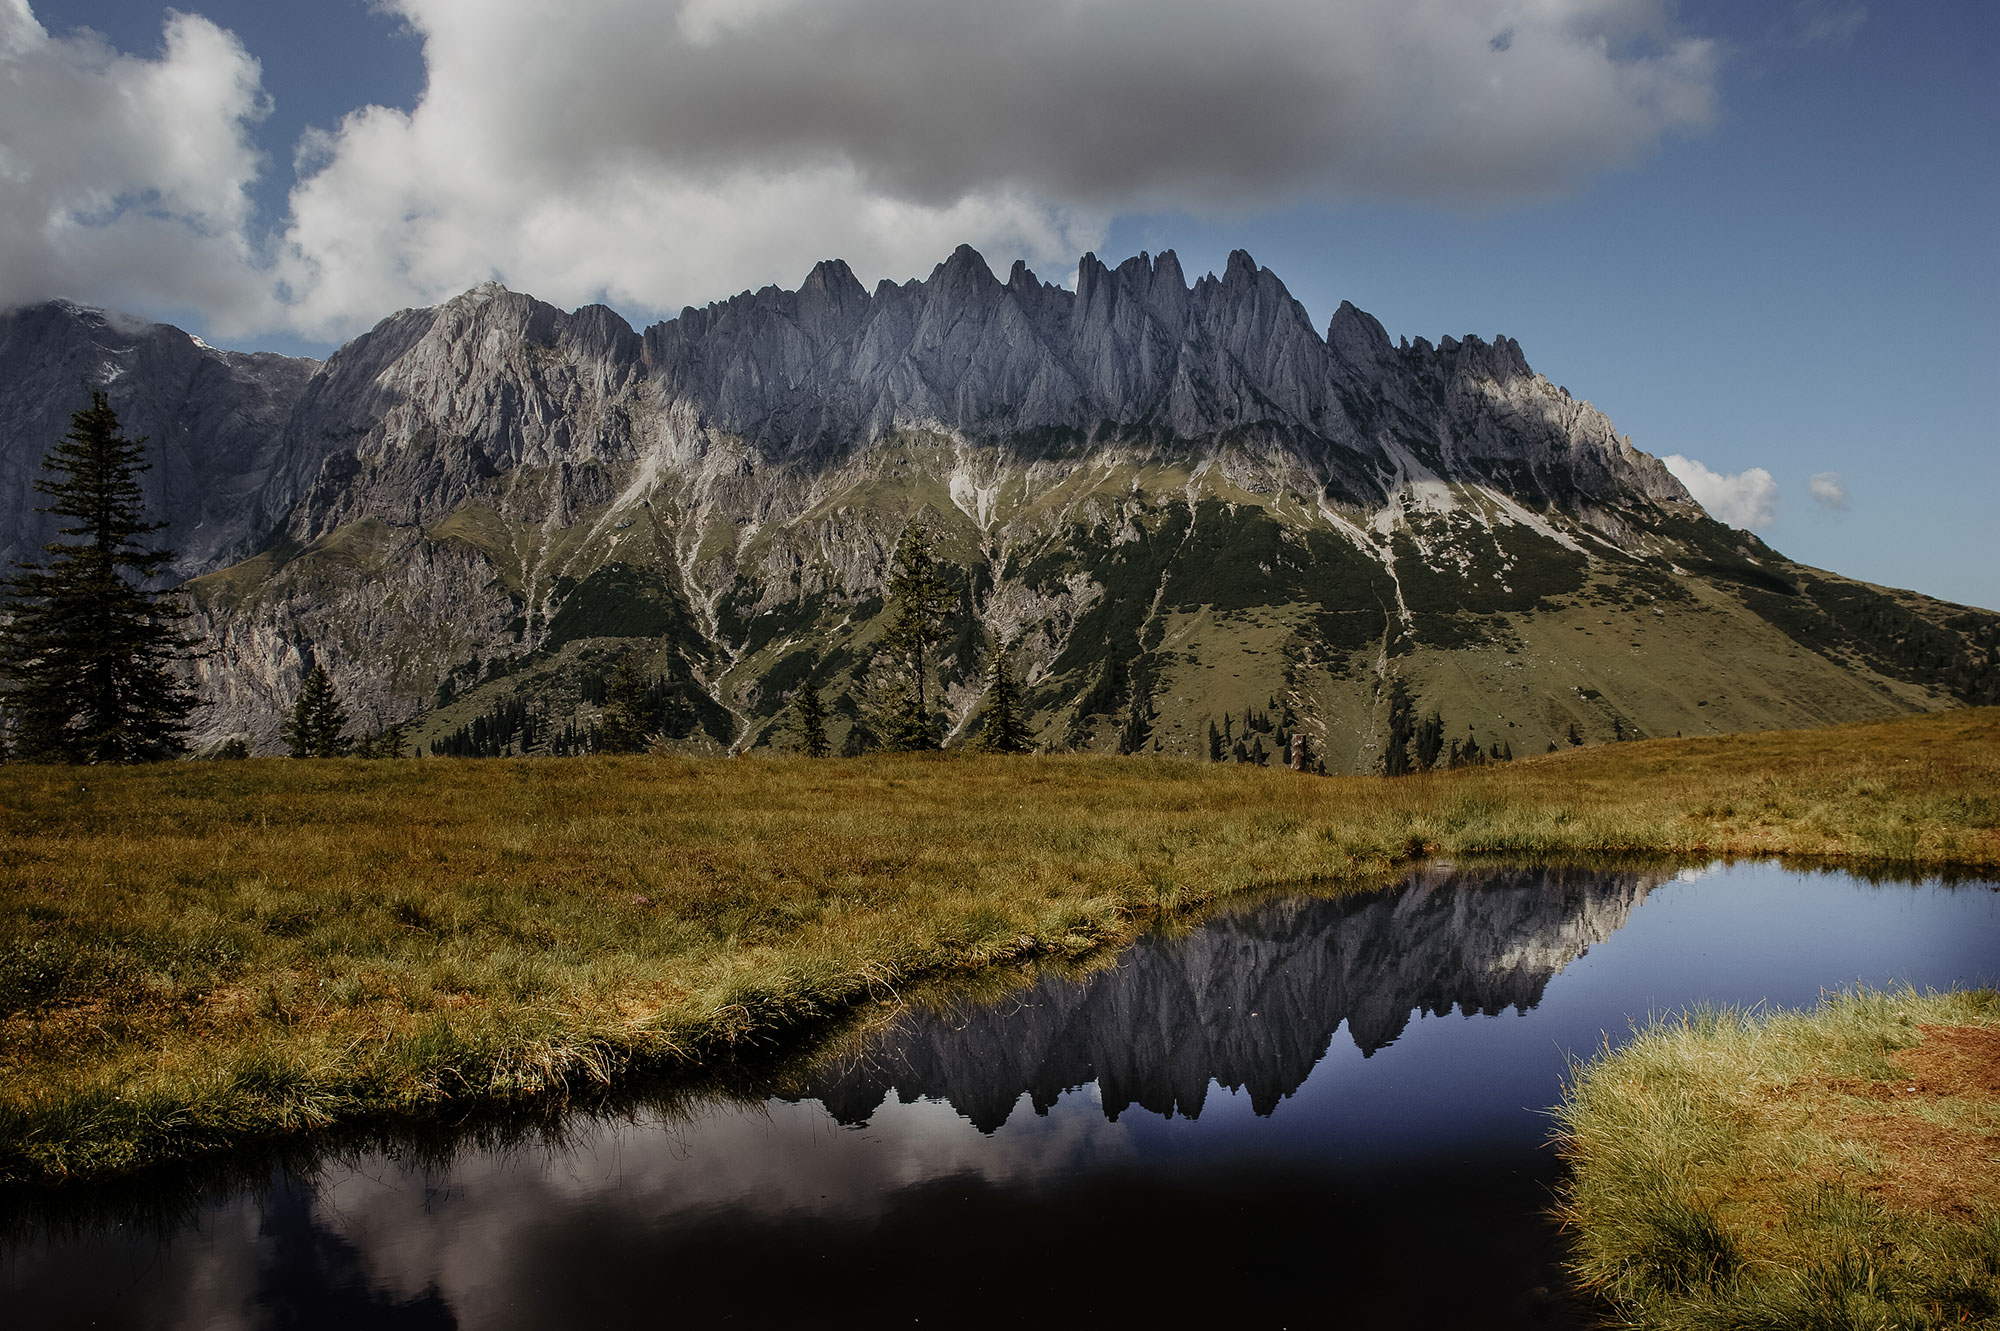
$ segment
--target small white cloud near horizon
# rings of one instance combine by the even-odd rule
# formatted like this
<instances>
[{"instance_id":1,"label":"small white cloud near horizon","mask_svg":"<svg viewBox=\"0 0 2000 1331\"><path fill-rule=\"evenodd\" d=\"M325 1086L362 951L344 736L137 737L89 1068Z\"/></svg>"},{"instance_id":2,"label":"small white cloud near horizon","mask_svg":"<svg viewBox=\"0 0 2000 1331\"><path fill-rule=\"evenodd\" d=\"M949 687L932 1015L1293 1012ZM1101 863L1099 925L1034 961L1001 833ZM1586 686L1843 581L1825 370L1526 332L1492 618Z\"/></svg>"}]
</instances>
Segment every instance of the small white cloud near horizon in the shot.
<instances>
[{"instance_id":1,"label":"small white cloud near horizon","mask_svg":"<svg viewBox=\"0 0 2000 1331\"><path fill-rule=\"evenodd\" d=\"M326 341L353 335L400 306L435 303L490 277L567 307L599 299L656 313L803 276L817 259L844 257L863 278L920 276L964 241L1002 269L1018 256L1050 276L1066 272L1120 213L1179 210L1222 219L1315 202L1489 207L1546 200L1641 159L1672 134L1704 131L1715 121L1721 51L1656 0L1243 0L1235 5L1159 5L1153 0L988 0L979 6L892 0L572 0L557 14L539 0L375 0L421 37L427 81L414 108L361 107L298 143L288 216L272 234L251 234L247 188L265 168L247 134L266 108L258 64L233 36L200 17L169 11L163 57L135 60L90 37L52 39L23 0L0 0L0 159L10 184L0 207L0 300L46 297L199 309L218 331L284 331Z\"/></svg>"},{"instance_id":2,"label":"small white cloud near horizon","mask_svg":"<svg viewBox=\"0 0 2000 1331\"><path fill-rule=\"evenodd\" d=\"M1777 483L1769 471L1761 467L1752 467L1734 475L1717 473L1696 460L1675 453L1660 460L1711 516L1731 526L1747 530L1766 528L1774 521L1779 493Z\"/></svg>"},{"instance_id":3,"label":"small white cloud near horizon","mask_svg":"<svg viewBox=\"0 0 2000 1331\"><path fill-rule=\"evenodd\" d=\"M1808 484L1808 491L1814 501L1827 510L1839 512L1847 511L1849 507L1849 492L1843 477L1838 472L1824 471L1811 475Z\"/></svg>"}]
</instances>

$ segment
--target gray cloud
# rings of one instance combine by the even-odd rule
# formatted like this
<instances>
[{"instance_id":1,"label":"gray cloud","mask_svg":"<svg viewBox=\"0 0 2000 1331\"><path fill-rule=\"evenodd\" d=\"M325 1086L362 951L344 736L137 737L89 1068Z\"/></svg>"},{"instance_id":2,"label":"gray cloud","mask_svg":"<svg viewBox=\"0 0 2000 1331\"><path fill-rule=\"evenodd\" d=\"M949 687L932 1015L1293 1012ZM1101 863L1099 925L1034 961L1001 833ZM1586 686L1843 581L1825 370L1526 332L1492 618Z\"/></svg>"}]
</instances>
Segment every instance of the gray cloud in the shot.
<instances>
[{"instance_id":1,"label":"gray cloud","mask_svg":"<svg viewBox=\"0 0 2000 1331\"><path fill-rule=\"evenodd\" d=\"M1677 34L1655 0L1433 0L1246 0L1232 5L1152 0L991 0L971 5L915 0L585 0L555 15L528 0L400 0L400 8L427 38L434 73L539 154L592 157L611 151L698 173L727 172L749 159L779 171L834 160L851 163L874 190L933 205L1003 185L1081 206L1245 207L1317 195L1488 200L1542 195L1646 150L1666 131L1706 124L1712 113L1714 56L1710 43ZM509 79L465 78L504 67Z\"/></svg>"},{"instance_id":2,"label":"gray cloud","mask_svg":"<svg viewBox=\"0 0 2000 1331\"><path fill-rule=\"evenodd\" d=\"M867 277L919 274L960 241L1062 273L1120 211L1172 209L1231 216L1307 200L1376 200L1480 206L1549 195L1646 153L1666 134L1705 127L1713 115L1716 48L1675 25L1667 0L1096 0L572 0L386 0L423 40L428 83L412 111L364 107L298 145L299 180L281 236L247 237L244 189L259 169L244 130L262 110L255 60L205 19L171 16L163 61L137 61L81 43L50 43L21 0L0 0L0 60L30 72L56 71L83 106L78 128L2 110L6 157L53 181L63 161L91 162L91 180L9 196L9 231L38 237L0 260L46 293L110 301L153 280L168 297L207 310L220 329L283 325L319 338L345 336L398 306L436 300L490 276L565 304L605 297L639 309L669 308L804 273L815 259L841 254ZM132 93L150 86L179 99L131 119ZM185 163L188 179L151 170L158 159Z\"/></svg>"},{"instance_id":3,"label":"gray cloud","mask_svg":"<svg viewBox=\"0 0 2000 1331\"><path fill-rule=\"evenodd\" d=\"M1868 10L1857 0L1795 0L1790 18L1789 38L1793 43L1805 45L1823 42L1838 45L1849 44L1868 20Z\"/></svg>"}]
</instances>

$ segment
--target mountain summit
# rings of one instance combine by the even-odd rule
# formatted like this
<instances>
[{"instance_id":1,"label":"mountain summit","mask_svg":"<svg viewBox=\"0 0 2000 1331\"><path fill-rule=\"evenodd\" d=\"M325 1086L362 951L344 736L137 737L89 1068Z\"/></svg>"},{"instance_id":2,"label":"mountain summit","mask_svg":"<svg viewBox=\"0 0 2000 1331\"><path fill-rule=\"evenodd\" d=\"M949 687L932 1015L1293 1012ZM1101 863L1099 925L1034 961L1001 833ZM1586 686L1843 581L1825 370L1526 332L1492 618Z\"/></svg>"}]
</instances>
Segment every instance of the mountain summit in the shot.
<instances>
[{"instance_id":1,"label":"mountain summit","mask_svg":"<svg viewBox=\"0 0 2000 1331\"><path fill-rule=\"evenodd\" d=\"M1212 725L1224 755L1269 759L1295 733L1331 768L1374 766L1413 714L1439 713L1432 751L1484 758L1642 735L1808 724L2000 698L2000 618L1807 569L1706 516L1660 462L1531 368L1511 338L1392 342L1376 319L1343 302L1322 336L1278 278L1242 252L1190 285L1171 251L1108 267L1086 254L1071 292L1016 264L1003 281L964 246L922 280L865 288L842 261L819 263L795 292L766 286L637 332L603 306L566 312L488 283L434 308L399 312L318 365L210 352L194 374L121 351L146 339L203 352L175 329L111 335L108 318L53 304L0 316L0 357L14 401L0 444L0 501L14 511L69 379L109 385L114 405L191 458L242 457L242 469L196 496L161 493L214 654L199 663L211 742L239 735L268 750L308 662L322 664L374 725L413 719L425 745L484 752L562 750L590 732L613 661L639 650L661 732L685 747L748 748L772 741L782 696L810 674L832 703L835 743L857 718L881 633L886 562L905 526L922 520L956 570L960 609L942 673L951 735L961 738L976 709L986 642L1012 643L1043 745L1209 756ZM188 545L189 521L227 529Z\"/></svg>"}]
</instances>

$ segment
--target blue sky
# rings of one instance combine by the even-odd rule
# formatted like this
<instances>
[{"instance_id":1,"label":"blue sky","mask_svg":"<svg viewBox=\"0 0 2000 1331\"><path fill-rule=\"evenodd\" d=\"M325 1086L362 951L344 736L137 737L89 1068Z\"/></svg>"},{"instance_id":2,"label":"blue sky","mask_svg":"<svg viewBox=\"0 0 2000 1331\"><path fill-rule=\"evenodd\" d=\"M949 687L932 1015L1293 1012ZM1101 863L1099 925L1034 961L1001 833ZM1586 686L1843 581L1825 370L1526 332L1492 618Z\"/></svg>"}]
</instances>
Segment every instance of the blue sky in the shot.
<instances>
[{"instance_id":1,"label":"blue sky","mask_svg":"<svg viewBox=\"0 0 2000 1331\"><path fill-rule=\"evenodd\" d=\"M963 238L1001 269L1018 253L1056 280L1084 247L1109 260L1172 247L1198 273L1243 247L1279 274L1322 325L1343 297L1376 314L1394 335L1511 334L1538 370L1604 409L1641 449L1693 459L1726 478L1767 471L1716 491L1777 548L1804 562L1969 603L2000 608L2000 405L1989 326L2000 284L2000 6L1976 1L1663 5L1656 0L1562 0L1559 31L1521 17L1547 6L1443 0L1414 65L1393 67L1413 42L1409 18L1377 0L1307 10L1270 0L1231 28L1180 18L1143 42L1071 28L1043 0L997 0L980 10L1012 25L957 32L949 5L925 28L892 0L830 0L840 22L788 47L784 28L749 21L794 0L579 0L567 24L545 29L528 0L274 3L186 0L195 25L139 0L43 0L35 58L61 63L84 92L169 69L203 89L187 119L221 145L157 180L135 165L87 195L36 195L35 208L68 208L91 252L0 251L0 298L66 295L180 323L218 343L318 354L387 313L493 276L564 305L601 297L638 323L766 281L794 285L815 257L846 256L866 278L920 276ZM452 174L459 163L581 202L522 222ZM939 71L928 102L867 101L874 54ZM110 154L62 128L0 130L0 148L79 161ZM637 13L679 22L673 49L620 40ZM1503 92L1472 86L1510 60L1542 62ZM798 96L729 101L764 70ZM1809 479L1832 473L1846 507L1815 500ZM1114 29L1138 0L1088 0ZM701 63L646 70L691 51ZM954 66L968 45L989 58Z\"/></svg>"}]
</instances>

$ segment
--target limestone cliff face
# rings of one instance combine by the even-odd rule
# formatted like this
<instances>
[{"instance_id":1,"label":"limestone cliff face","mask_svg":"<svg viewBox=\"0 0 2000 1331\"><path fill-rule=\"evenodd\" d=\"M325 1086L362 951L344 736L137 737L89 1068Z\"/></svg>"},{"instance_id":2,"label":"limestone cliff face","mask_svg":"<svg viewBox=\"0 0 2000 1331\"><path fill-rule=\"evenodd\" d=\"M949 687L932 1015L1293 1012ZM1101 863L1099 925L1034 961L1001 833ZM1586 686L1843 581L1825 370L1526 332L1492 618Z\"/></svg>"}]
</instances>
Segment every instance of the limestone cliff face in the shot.
<instances>
[{"instance_id":1,"label":"limestone cliff face","mask_svg":"<svg viewBox=\"0 0 2000 1331\"><path fill-rule=\"evenodd\" d=\"M89 405L92 390L104 390L127 438L145 438L150 469L139 478L149 514L170 524L163 538L177 555L174 567L185 577L249 555L269 532L265 508L288 508L298 493L271 481L288 465L285 425L320 364L309 359L214 350L178 329L58 301L0 312L0 569L39 556L40 545L55 538L54 521L36 512L43 498L32 488L46 454L66 433L72 413Z\"/></svg>"},{"instance_id":2,"label":"limestone cliff face","mask_svg":"<svg viewBox=\"0 0 2000 1331\"><path fill-rule=\"evenodd\" d=\"M411 527L442 520L497 478L629 461L642 373L639 339L614 311L591 306L571 314L488 283L436 308L403 311L336 353L303 393L285 431L290 468L284 485L270 492L271 518L304 543L365 517ZM563 506L581 497L558 485L527 505L534 519L569 517Z\"/></svg>"},{"instance_id":3,"label":"limestone cliff face","mask_svg":"<svg viewBox=\"0 0 2000 1331\"><path fill-rule=\"evenodd\" d=\"M1156 1114L1198 1117L1211 1084L1247 1092L1257 1113L1269 1115L1306 1080L1342 1024L1365 1056L1393 1043L1417 1014L1490 1013L1535 1007L1553 976L1622 926L1662 876L1551 870L1463 871L1432 868L1416 871L1400 888L1345 900L1287 899L1226 914L1183 938L1145 937L1122 955L1118 966L1078 982L1045 976L1022 994L974 1011L913 1011L857 1056L812 1074L798 1096L820 1100L844 1124L864 1123L889 1095L945 1099L985 1132L1005 1124L1025 1093L1036 1113L1044 1112L1065 1092L1096 1083L1105 1114L1114 1120L1133 1105Z\"/></svg>"},{"instance_id":4,"label":"limestone cliff face","mask_svg":"<svg viewBox=\"0 0 2000 1331\"><path fill-rule=\"evenodd\" d=\"M1187 284L1174 253L1137 256L1112 269L1085 255L1074 293L1042 282L1020 264L1001 282L964 246L927 279L865 291L843 263L822 263L796 294L768 287L653 328L644 337L650 372L667 396L693 404L697 424L756 442L767 459L855 447L901 427L1020 447L1024 437L1057 456L1120 438L1154 440L1178 457L1199 460L1229 438L1257 444L1265 468L1314 476L1344 500L1379 506L1413 470L1494 483L1525 500L1628 497L1634 490L1660 502L1687 504L1688 496L1659 463L1616 437L1605 418L1534 376L1511 339L1393 347L1377 321L1344 303L1323 339L1277 277L1238 250L1223 273Z\"/></svg>"},{"instance_id":5,"label":"limestone cliff face","mask_svg":"<svg viewBox=\"0 0 2000 1331\"><path fill-rule=\"evenodd\" d=\"M875 647L888 554L911 521L927 524L962 579L961 619L939 680L954 738L972 722L985 642L1012 642L1044 743L1201 755L1208 720L1282 709L1333 768L1378 762L1390 678L1400 676L1488 747L1840 719L2000 695L2000 624L1829 580L1708 519L1660 463L1530 367L1511 339L1392 342L1376 319L1343 303L1322 336L1276 276L1242 253L1190 285L1172 252L1108 267L1085 255L1072 292L1016 266L1003 281L963 247L923 280L864 289L842 262L821 263L795 292L767 286L638 332L601 306L568 313L489 283L432 309L401 311L320 365L210 351L177 331L53 305L0 321L7 433L0 437L0 513L31 510L30 471L66 419L65 376L108 383L127 425L162 442L155 492L213 652L193 668L208 700L197 742L241 736L269 752L307 664L324 663L367 726L415 718L429 742L503 701L588 727L580 683L612 653L636 646L704 720L690 745L747 747L770 741L783 695L811 671L846 728ZM1603 608L1648 617L1595 645Z\"/></svg>"}]
</instances>

